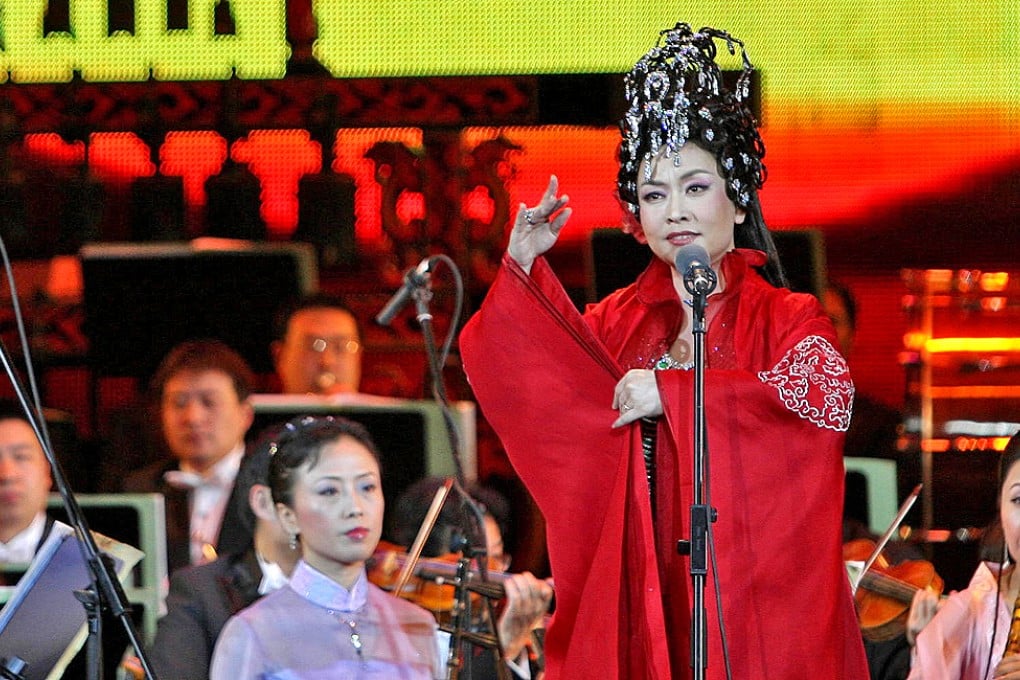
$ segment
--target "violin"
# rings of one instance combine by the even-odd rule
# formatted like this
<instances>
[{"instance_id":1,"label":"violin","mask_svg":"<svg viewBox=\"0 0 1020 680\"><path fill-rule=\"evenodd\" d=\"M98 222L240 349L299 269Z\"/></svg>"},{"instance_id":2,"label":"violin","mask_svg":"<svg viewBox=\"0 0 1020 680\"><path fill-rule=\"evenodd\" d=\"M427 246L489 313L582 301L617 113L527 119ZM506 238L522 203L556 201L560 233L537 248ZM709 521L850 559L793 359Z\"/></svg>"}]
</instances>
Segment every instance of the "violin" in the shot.
<instances>
[{"instance_id":1,"label":"violin","mask_svg":"<svg viewBox=\"0 0 1020 680\"><path fill-rule=\"evenodd\" d=\"M861 631L866 639L877 642L888 640L904 633L910 608L914 595L917 591L927 589L938 595L942 594L944 584L931 563L924 560L907 560L893 566L881 552L860 580L854 597ZM869 539L856 539L843 544L843 557L845 561L865 561L872 555L877 544Z\"/></svg>"},{"instance_id":2,"label":"violin","mask_svg":"<svg viewBox=\"0 0 1020 680\"><path fill-rule=\"evenodd\" d=\"M455 603L455 580L457 576L459 556L451 553L438 558L418 559L412 578L399 596L417 604L437 615L451 612ZM409 557L402 547L381 541L368 565L368 577L370 582L385 590L392 591L396 587L399 574ZM468 572L465 587L471 592L493 599L504 599L505 593L503 582L509 577L508 573L494 569L490 559L485 579L474 569Z\"/></svg>"}]
</instances>

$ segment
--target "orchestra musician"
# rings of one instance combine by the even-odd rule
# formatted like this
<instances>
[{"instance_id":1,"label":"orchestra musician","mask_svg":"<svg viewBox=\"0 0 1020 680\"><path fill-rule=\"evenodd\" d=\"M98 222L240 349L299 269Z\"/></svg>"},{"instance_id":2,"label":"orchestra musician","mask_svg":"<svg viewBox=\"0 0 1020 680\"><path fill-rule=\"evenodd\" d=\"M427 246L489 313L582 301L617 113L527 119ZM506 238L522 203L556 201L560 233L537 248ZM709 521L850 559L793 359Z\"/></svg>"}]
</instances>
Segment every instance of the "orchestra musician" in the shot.
<instances>
[{"instance_id":1,"label":"orchestra musician","mask_svg":"<svg viewBox=\"0 0 1020 680\"><path fill-rule=\"evenodd\" d=\"M1020 679L1020 591L1020 572L1016 568L1016 561L1020 556L1020 433L1010 439L1001 456L999 468L998 522L993 526L995 536L986 536L986 553L990 556L979 564L967 588L951 594L939 607L931 594L918 594L913 607L923 612L913 615L924 625L917 634L909 680L1015 680ZM937 606L938 610L925 626L923 611L932 612Z\"/></svg>"},{"instance_id":2,"label":"orchestra musician","mask_svg":"<svg viewBox=\"0 0 1020 680\"><path fill-rule=\"evenodd\" d=\"M365 566L381 538L384 506L378 455L368 432L359 424L339 418L306 416L289 421L276 442L269 469L269 484L278 516L293 545L300 545L301 557L286 584L230 618L221 633L212 656L211 680L250 678L396 677L415 680L446 678L444 646L433 615L416 605L392 596L368 581Z\"/></svg>"},{"instance_id":3,"label":"orchestra musician","mask_svg":"<svg viewBox=\"0 0 1020 680\"><path fill-rule=\"evenodd\" d=\"M467 489L483 512L485 552L488 562L490 579L497 579L502 586L504 597L497 616L498 638L503 647L503 655L514 678L538 678L543 666L541 631L553 594L551 585L528 572L509 573L510 557L505 551L504 541L506 518L509 513L505 499L493 490L478 486ZM390 519L390 532L397 544L406 548L412 545L420 526L424 523L432 500L445 480L439 477L428 477L415 482L403 491L396 501ZM456 537L469 533L465 527L471 519L464 516L463 507L455 497L446 500L421 553L426 558L457 558L459 554L450 553L457 542ZM464 654L465 674L474 680L498 677L493 663L494 655L476 649ZM437 615L452 608L452 587L446 586L446 596L438 598ZM488 629L488 622L478 617L471 623L474 627ZM472 607L472 612L484 615L485 607ZM432 607L419 600L423 606Z\"/></svg>"}]
</instances>

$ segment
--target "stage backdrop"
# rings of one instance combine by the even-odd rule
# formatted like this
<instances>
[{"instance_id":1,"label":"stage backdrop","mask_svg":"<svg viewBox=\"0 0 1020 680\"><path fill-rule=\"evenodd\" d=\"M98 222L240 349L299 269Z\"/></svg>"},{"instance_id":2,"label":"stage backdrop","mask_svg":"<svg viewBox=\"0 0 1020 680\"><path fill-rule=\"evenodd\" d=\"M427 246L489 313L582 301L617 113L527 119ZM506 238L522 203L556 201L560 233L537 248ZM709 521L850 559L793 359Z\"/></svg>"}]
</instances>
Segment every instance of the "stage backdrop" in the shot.
<instances>
[{"instance_id":1,"label":"stage backdrop","mask_svg":"<svg viewBox=\"0 0 1020 680\"><path fill-rule=\"evenodd\" d=\"M229 159L246 165L261 185L260 214L272 239L288 239L298 227L298 181L305 175L331 169L355 178L354 225L357 247L367 250L387 241L382 226L384 195L370 150L391 142L414 153L439 133L467 156L487 141L500 140L507 152L493 166L510 207L534 199L554 172L576 211L563 240L579 245L593 228L616 225L620 214L614 198L616 131L607 113L619 108L619 75L656 42L657 32L680 20L727 29L745 42L760 75L760 107L769 179L761 196L772 228L816 228L824 231L830 269L851 278L865 294L864 325L871 343L859 346L862 384L896 404L903 381L894 359L903 322L897 315L898 268L1009 264L1020 206L1020 79L1016 78L1015 49L1020 40L1020 5L1013 0L982 0L965 3L805 0L775 1L573 0L557 3L438 0L134 0L22 0L4 3L0 15L0 83L4 134L20 135L29 162L54 167L85 167L109 194L103 224L124 221L126 188L134 178L161 175L182 177L187 220L192 228L206 207L205 180L220 173ZM500 214L496 198L478 183L443 207L484 225ZM404 188L393 205L399 224L428 226L427 191ZM606 75L595 92L557 90L557 80L532 89L515 79L558 75ZM309 110L318 91L334 92L326 139L288 112ZM228 108L224 91L253 83L259 96L228 102L244 124L236 135L210 112ZM572 97L577 103L570 125L548 125L544 101L570 112ZM166 120L185 120L180 128L154 129L144 106L155 106Z\"/></svg>"}]
</instances>

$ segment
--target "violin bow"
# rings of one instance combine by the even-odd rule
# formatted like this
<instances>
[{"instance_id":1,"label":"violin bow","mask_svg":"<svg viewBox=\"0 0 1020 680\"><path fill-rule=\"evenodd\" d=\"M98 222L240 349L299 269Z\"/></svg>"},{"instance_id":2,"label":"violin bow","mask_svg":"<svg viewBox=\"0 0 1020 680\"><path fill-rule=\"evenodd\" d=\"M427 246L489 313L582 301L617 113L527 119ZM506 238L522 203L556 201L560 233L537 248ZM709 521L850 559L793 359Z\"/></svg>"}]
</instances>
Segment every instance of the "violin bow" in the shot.
<instances>
[{"instance_id":1,"label":"violin bow","mask_svg":"<svg viewBox=\"0 0 1020 680\"><path fill-rule=\"evenodd\" d=\"M402 597L408 582L422 553L425 544L433 528L445 501L453 485L453 477L447 479L443 485L437 489L431 505L421 526L400 572L393 594L398 598Z\"/></svg>"},{"instance_id":2,"label":"violin bow","mask_svg":"<svg viewBox=\"0 0 1020 680\"><path fill-rule=\"evenodd\" d=\"M855 594L861 581L885 547L888 542L896 531L917 499L924 484L918 484L903 502L897 514L881 538L877 543L875 548L864 564L856 579L851 585L852 593Z\"/></svg>"}]
</instances>

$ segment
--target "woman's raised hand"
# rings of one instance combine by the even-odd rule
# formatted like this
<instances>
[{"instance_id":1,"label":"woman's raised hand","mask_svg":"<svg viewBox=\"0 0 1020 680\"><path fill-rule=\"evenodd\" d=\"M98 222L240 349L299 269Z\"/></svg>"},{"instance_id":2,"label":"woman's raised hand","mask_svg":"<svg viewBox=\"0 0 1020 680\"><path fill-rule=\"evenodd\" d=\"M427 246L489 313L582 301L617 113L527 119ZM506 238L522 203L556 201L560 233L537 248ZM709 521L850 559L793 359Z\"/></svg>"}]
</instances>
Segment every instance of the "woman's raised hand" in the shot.
<instances>
[{"instance_id":1,"label":"woman's raised hand","mask_svg":"<svg viewBox=\"0 0 1020 680\"><path fill-rule=\"evenodd\" d=\"M567 195L558 196L558 179L552 175L546 190L538 204L532 208L527 207L524 203L520 204L509 240L508 255L529 274L535 259L550 249L555 243L562 228L570 217L571 209L565 207L569 200Z\"/></svg>"}]
</instances>

